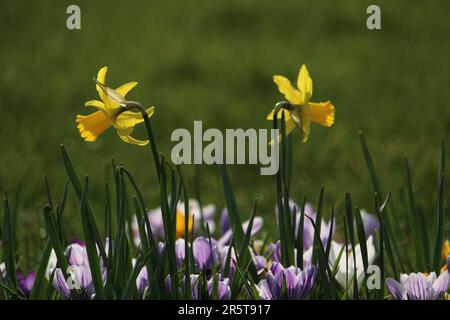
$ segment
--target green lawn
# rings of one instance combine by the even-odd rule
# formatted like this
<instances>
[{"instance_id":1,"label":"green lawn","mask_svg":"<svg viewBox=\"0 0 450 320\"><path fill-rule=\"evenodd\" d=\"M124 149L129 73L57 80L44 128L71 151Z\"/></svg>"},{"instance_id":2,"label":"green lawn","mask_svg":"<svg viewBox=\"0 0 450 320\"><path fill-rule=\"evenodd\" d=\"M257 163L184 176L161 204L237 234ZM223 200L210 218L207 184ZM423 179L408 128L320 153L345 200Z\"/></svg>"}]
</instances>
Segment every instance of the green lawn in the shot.
<instances>
[{"instance_id":1,"label":"green lawn","mask_svg":"<svg viewBox=\"0 0 450 320\"><path fill-rule=\"evenodd\" d=\"M47 200L42 175L47 174L54 198L60 198L66 175L59 153L59 145L64 143L81 176L87 173L91 180L91 200L99 216L102 211L105 178L111 179L111 158L123 163L135 174L150 207L159 206L159 192L149 149L124 144L111 129L92 144L82 141L76 128L75 115L91 112L84 105L85 101L98 98L92 78L103 65L109 66L108 82L112 87L128 81L140 82L128 97L157 108L152 121L160 151L169 156L173 145L170 141L171 132L178 127L192 129L194 120L203 120L205 128L269 128L272 124L264 119L276 102L283 99L270 78L276 73L295 79L301 63L307 65L314 82L314 101L332 100L336 108L336 124L329 129L313 125L309 142L303 145L297 132L294 137L295 153L292 197L300 202L305 194L315 203L321 186L325 185L328 217L330 200L334 196L341 216L345 191L351 192L355 204L373 211L373 191L360 149L358 131L364 131L381 178L384 191L392 190L397 207L403 207L402 190L405 181L403 158L407 154L412 167L416 198L430 227L434 221L435 195L440 137L450 133L450 57L448 2L376 1L382 12L382 31L366 30L366 8L373 1L291 1L231 0L182 2L178 1L78 1L82 14L82 30L70 31L65 28L66 8L71 1L45 1L3 0L0 5L0 32L2 43L0 54L0 186L6 189L18 213L19 236L26 239L18 248L24 252L38 244L39 229L43 227L41 211ZM260 198L258 212L273 223L275 184L273 177L259 176L259 166L235 166L229 168L237 199L244 215L249 215L254 197ZM225 205L218 168L186 166L193 195L200 191L203 202L214 202L220 209ZM71 189L66 214L68 233L75 237L80 231L79 206ZM404 210L399 210L396 221L400 231L405 225ZM143 138L146 134L141 127L136 134ZM198 189L194 182L197 173Z\"/></svg>"}]
</instances>

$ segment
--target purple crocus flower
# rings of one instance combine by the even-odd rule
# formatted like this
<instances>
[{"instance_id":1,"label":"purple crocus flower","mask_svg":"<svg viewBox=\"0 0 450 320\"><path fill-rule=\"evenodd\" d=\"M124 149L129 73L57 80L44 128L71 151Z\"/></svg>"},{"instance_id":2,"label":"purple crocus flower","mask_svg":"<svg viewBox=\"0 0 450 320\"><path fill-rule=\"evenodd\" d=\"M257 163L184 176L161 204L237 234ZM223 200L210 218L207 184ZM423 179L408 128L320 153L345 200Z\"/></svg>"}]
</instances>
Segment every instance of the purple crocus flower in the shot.
<instances>
[{"instance_id":1,"label":"purple crocus flower","mask_svg":"<svg viewBox=\"0 0 450 320\"><path fill-rule=\"evenodd\" d=\"M267 267L267 260L264 256L258 255L253 255L252 258L254 264L256 268L257 274L261 274Z\"/></svg>"},{"instance_id":2,"label":"purple crocus flower","mask_svg":"<svg viewBox=\"0 0 450 320\"><path fill-rule=\"evenodd\" d=\"M448 271L444 271L438 278L434 272L430 273L428 276L422 273L401 274L399 282L391 278L386 278L386 286L393 299L398 300L436 300L441 298L450 288L450 275Z\"/></svg>"},{"instance_id":3,"label":"purple crocus flower","mask_svg":"<svg viewBox=\"0 0 450 320\"><path fill-rule=\"evenodd\" d=\"M229 244L232 238L233 234L230 224L228 214L228 210L225 208L222 212L220 222L220 226L222 237L218 241L220 247L224 246ZM261 230L264 221L262 217L256 216L253 221L253 227L252 225L251 235L253 236ZM249 219L242 224L243 232L246 233L249 225Z\"/></svg>"},{"instance_id":4,"label":"purple crocus flower","mask_svg":"<svg viewBox=\"0 0 450 320\"><path fill-rule=\"evenodd\" d=\"M28 297L30 294L32 290L34 283L36 274L34 273L36 272L30 272L25 276L24 277L22 273L18 272L17 275L18 285L19 289L24 296Z\"/></svg>"},{"instance_id":5,"label":"purple crocus flower","mask_svg":"<svg viewBox=\"0 0 450 320\"><path fill-rule=\"evenodd\" d=\"M314 285L316 277L316 269L314 266L306 268L302 271L302 270L293 266L285 268L279 263L273 262L270 270L267 275L266 279L261 280L257 286L257 288L261 298L265 300L279 300L283 299L294 300L303 300L307 299ZM284 283L285 283L286 291L284 294L283 289Z\"/></svg>"},{"instance_id":6,"label":"purple crocus flower","mask_svg":"<svg viewBox=\"0 0 450 320\"><path fill-rule=\"evenodd\" d=\"M139 293L141 297L144 297L146 292L147 291L149 286L149 282L147 270L146 266L143 266L140 271L137 277L136 278L136 285ZM133 259L132 261L133 267L134 267L136 263L136 259Z\"/></svg>"},{"instance_id":7,"label":"purple crocus flower","mask_svg":"<svg viewBox=\"0 0 450 320\"><path fill-rule=\"evenodd\" d=\"M216 240L211 238L211 243L208 238L201 236L195 239L193 243L193 254L195 262L197 268L201 270L211 270L215 266L219 264L219 252L218 245Z\"/></svg>"},{"instance_id":8,"label":"purple crocus flower","mask_svg":"<svg viewBox=\"0 0 450 320\"><path fill-rule=\"evenodd\" d=\"M87 252L85 244L81 244L77 242L75 242L67 246L67 247L65 251L66 256L69 256L69 264L72 265L79 265L88 266L89 268L89 264Z\"/></svg>"},{"instance_id":9,"label":"purple crocus flower","mask_svg":"<svg viewBox=\"0 0 450 320\"><path fill-rule=\"evenodd\" d=\"M267 267L268 263L265 257L260 255L256 255L251 251L253 262L256 268L257 274L261 274ZM227 263L227 259L230 248L229 246L223 246L220 250L220 256L221 272L224 273ZM237 258L234 248L231 248L230 259L229 264L229 278L233 278L235 270L235 262Z\"/></svg>"},{"instance_id":10,"label":"purple crocus flower","mask_svg":"<svg viewBox=\"0 0 450 320\"><path fill-rule=\"evenodd\" d=\"M221 272L224 273L227 265L227 259L229 251L230 250L231 250L230 256L229 267L229 274L230 278L232 278L234 274L235 268L234 261L238 260L237 259L236 253L233 247L230 249L230 246L226 245L227 246L222 246L220 249L220 256Z\"/></svg>"},{"instance_id":11,"label":"purple crocus flower","mask_svg":"<svg viewBox=\"0 0 450 320\"><path fill-rule=\"evenodd\" d=\"M374 236L376 231L380 229L380 224L377 218L373 215L369 213L366 210L362 209L360 211L365 233L367 239L370 235Z\"/></svg>"},{"instance_id":12,"label":"purple crocus flower","mask_svg":"<svg viewBox=\"0 0 450 320\"><path fill-rule=\"evenodd\" d=\"M183 264L185 257L185 239L181 238L179 239L177 239L175 245L175 251L176 261L177 267L181 267L182 263ZM189 242L188 245L189 247Z\"/></svg>"},{"instance_id":13,"label":"purple crocus flower","mask_svg":"<svg viewBox=\"0 0 450 320\"><path fill-rule=\"evenodd\" d=\"M67 271L68 278L65 277L61 269L60 268L56 268L53 280L53 286L64 298L69 299L73 298L71 290L76 290L89 299L94 299L94 290L92 278L90 269L85 266L70 265Z\"/></svg>"},{"instance_id":14,"label":"purple crocus flower","mask_svg":"<svg viewBox=\"0 0 450 320\"><path fill-rule=\"evenodd\" d=\"M75 290L79 294L90 299L95 297L93 282L86 248L85 244L80 242L74 242L67 247L65 251L65 255L68 256L69 267L65 272L59 268L55 268L56 264L56 261L49 263L47 272L51 275L54 274L52 284L56 291L58 291L64 298L69 299L73 298L72 290ZM104 283L106 280L106 269L102 263L100 264L103 281ZM106 249L110 245L110 241L106 239L105 245Z\"/></svg>"},{"instance_id":15,"label":"purple crocus flower","mask_svg":"<svg viewBox=\"0 0 450 320\"><path fill-rule=\"evenodd\" d=\"M312 247L314 239L314 235L315 231L314 227L310 219L316 222L317 215L310 203L305 203L304 213L303 240L304 251L306 251ZM289 207L291 214L292 224L294 221L294 213L295 215L295 238L297 238L300 224L301 212L300 213L301 207L293 201L291 199L289 202ZM327 222L322 219L321 223L320 236L321 240L324 245L326 244L330 232L331 224L334 223L333 221ZM276 206L276 215L278 215L278 209ZM333 229L333 235L334 233L334 228Z\"/></svg>"},{"instance_id":16,"label":"purple crocus flower","mask_svg":"<svg viewBox=\"0 0 450 320\"><path fill-rule=\"evenodd\" d=\"M229 278L223 278L219 273L217 284L217 300L227 300L231 298L231 293L230 282ZM200 284L200 276L195 274L191 274L190 279L192 300L198 300L201 298L199 290L201 289ZM207 286L208 296L207 298L211 298L214 290L214 278L210 278L207 282ZM170 275L166 279L166 285L169 295L172 295L172 290L171 286ZM183 281L183 287L185 289L186 279L184 276Z\"/></svg>"},{"instance_id":17,"label":"purple crocus flower","mask_svg":"<svg viewBox=\"0 0 450 320\"><path fill-rule=\"evenodd\" d=\"M270 243L268 246L269 252L271 256L272 261L281 263L281 243L279 239L276 243ZM309 267L311 266L312 258L312 251L313 247L311 246L310 248L303 253L303 267ZM298 255L297 254L297 249L294 248L294 256ZM297 267L297 261L298 260L294 259L294 266Z\"/></svg>"}]
</instances>

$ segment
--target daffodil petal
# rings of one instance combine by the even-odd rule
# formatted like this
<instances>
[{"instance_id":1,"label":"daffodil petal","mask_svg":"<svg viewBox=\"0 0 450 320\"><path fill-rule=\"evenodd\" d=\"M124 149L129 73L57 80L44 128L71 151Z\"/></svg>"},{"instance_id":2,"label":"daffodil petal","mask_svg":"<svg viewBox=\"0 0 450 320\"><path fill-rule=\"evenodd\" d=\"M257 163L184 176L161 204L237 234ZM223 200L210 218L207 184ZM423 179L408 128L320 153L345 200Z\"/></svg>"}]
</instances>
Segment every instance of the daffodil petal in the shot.
<instances>
[{"instance_id":1,"label":"daffodil petal","mask_svg":"<svg viewBox=\"0 0 450 320\"><path fill-rule=\"evenodd\" d=\"M97 81L104 85L106 85L106 78L107 70L107 66L103 66L99 71L97 75ZM106 103L107 96L103 89L97 84L96 85L96 89L102 101Z\"/></svg>"},{"instance_id":2,"label":"daffodil petal","mask_svg":"<svg viewBox=\"0 0 450 320\"><path fill-rule=\"evenodd\" d=\"M124 111L116 118L114 122L114 126L119 129L126 129L124 128L134 127L135 125L140 123L144 121L142 116L141 113L137 112L128 111ZM154 112L154 107L149 107L146 111L149 117L151 117Z\"/></svg>"},{"instance_id":3,"label":"daffodil petal","mask_svg":"<svg viewBox=\"0 0 450 320\"><path fill-rule=\"evenodd\" d=\"M129 128L121 130L117 130L118 135L120 138L121 139L127 143L139 146L144 146L148 144L149 142L149 140L138 140L130 136L133 130L133 127L132 127L130 128Z\"/></svg>"},{"instance_id":4,"label":"daffodil petal","mask_svg":"<svg viewBox=\"0 0 450 320\"><path fill-rule=\"evenodd\" d=\"M303 97L302 96L300 92L294 88L288 79L284 77L279 75L275 75L274 77L273 75L273 80L278 87L278 89L290 103L296 105L300 105L304 103Z\"/></svg>"},{"instance_id":5,"label":"daffodil petal","mask_svg":"<svg viewBox=\"0 0 450 320\"><path fill-rule=\"evenodd\" d=\"M302 110L301 113L302 116L301 121L301 128L303 133L303 137L302 142L306 143L309 137L310 131L310 129L311 119L310 119L306 110Z\"/></svg>"},{"instance_id":6,"label":"daffodil petal","mask_svg":"<svg viewBox=\"0 0 450 320\"><path fill-rule=\"evenodd\" d=\"M286 127L285 125L286 131L286 136L290 134L296 126L295 122L293 121L291 117L288 118L290 119L286 118L285 117ZM281 133L280 133L277 138L278 139L278 143L281 143L282 139L282 137ZM271 141L270 140L269 145L271 145L275 142L274 141L272 138ZM279 129L280 131L282 130L280 129Z\"/></svg>"},{"instance_id":7,"label":"daffodil petal","mask_svg":"<svg viewBox=\"0 0 450 320\"><path fill-rule=\"evenodd\" d=\"M123 97L125 97L129 91L133 89L138 83L136 82L128 82L130 83L126 83L115 89L115 91L121 95Z\"/></svg>"},{"instance_id":8,"label":"daffodil petal","mask_svg":"<svg viewBox=\"0 0 450 320\"><path fill-rule=\"evenodd\" d=\"M302 95L305 102L309 101L310 97L312 96L313 90L313 83L308 71L307 67L303 64L300 69L297 81L297 86Z\"/></svg>"},{"instance_id":9,"label":"daffodil petal","mask_svg":"<svg viewBox=\"0 0 450 320\"><path fill-rule=\"evenodd\" d=\"M335 108L331 102L327 101L328 102L314 103L312 102L308 103L308 115L311 120L312 121L327 127L331 127L334 123L335 113Z\"/></svg>"},{"instance_id":10,"label":"daffodil petal","mask_svg":"<svg viewBox=\"0 0 450 320\"><path fill-rule=\"evenodd\" d=\"M112 125L110 118L102 111L97 111L87 116L77 115L76 119L77 127L82 138L86 141L92 142L96 140L98 136Z\"/></svg>"},{"instance_id":11,"label":"daffodil petal","mask_svg":"<svg viewBox=\"0 0 450 320\"><path fill-rule=\"evenodd\" d=\"M90 107L94 107L100 110L107 111L107 110L104 103L98 100L90 100L85 103L85 106Z\"/></svg>"},{"instance_id":12,"label":"daffodil petal","mask_svg":"<svg viewBox=\"0 0 450 320\"><path fill-rule=\"evenodd\" d=\"M274 109L267 115L266 119L269 120L273 120L274 115L275 111L275 109ZM285 112L285 120L288 121L286 120L290 119L290 114L289 112ZM281 109L277 114L277 119L281 119L282 118L282 114Z\"/></svg>"}]
</instances>

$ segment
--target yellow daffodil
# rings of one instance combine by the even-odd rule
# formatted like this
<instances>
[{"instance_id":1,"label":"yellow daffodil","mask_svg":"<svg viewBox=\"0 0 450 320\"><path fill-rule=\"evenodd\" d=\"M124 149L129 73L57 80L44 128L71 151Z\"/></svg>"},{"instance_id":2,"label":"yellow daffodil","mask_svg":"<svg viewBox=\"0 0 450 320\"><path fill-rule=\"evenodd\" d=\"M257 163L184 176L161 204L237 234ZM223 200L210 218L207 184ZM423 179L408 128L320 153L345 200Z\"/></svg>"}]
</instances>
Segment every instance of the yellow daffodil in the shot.
<instances>
[{"instance_id":1,"label":"yellow daffodil","mask_svg":"<svg viewBox=\"0 0 450 320\"><path fill-rule=\"evenodd\" d=\"M313 91L313 84L306 66L302 65L300 69L297 81L297 88L293 87L288 79L280 75L276 75L272 78L281 93L282 93L289 103L287 107L282 107L289 112L285 112L286 130L287 135L297 126L303 134L303 142L307 142L310 131L310 123L314 122L322 125L328 127L332 126L334 122L335 108L330 101L317 103L310 101ZM275 109L267 116L267 120L273 120ZM282 113L281 110L276 116L281 120Z\"/></svg>"},{"instance_id":2,"label":"yellow daffodil","mask_svg":"<svg viewBox=\"0 0 450 320\"><path fill-rule=\"evenodd\" d=\"M85 103L85 106L97 108L99 110L87 116L77 115L76 120L78 129L82 138L86 141L92 142L96 140L98 136L111 126L115 128L119 137L125 142L140 146L144 146L150 142L147 140L137 140L130 135L136 125L144 121L141 113L129 111L125 107L128 102L125 97L128 92L137 85L137 82L130 82L122 85L114 90L106 86L105 82L107 70L106 66L99 70L96 81L96 88L101 100L92 100ZM146 111L149 117L154 113L154 107L149 107Z\"/></svg>"}]
</instances>

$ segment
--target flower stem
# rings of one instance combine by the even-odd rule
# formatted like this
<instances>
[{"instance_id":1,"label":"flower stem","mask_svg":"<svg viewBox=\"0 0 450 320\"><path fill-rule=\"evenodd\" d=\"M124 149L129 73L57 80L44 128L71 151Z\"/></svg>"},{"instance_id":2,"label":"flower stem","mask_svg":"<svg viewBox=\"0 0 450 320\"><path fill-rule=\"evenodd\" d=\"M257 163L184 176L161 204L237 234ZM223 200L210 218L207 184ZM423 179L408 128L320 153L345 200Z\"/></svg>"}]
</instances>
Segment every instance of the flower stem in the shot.
<instances>
[{"instance_id":1,"label":"flower stem","mask_svg":"<svg viewBox=\"0 0 450 320\"><path fill-rule=\"evenodd\" d=\"M138 110L141 114L144 120L144 122L146 129L152 153L154 160L156 171L158 176L158 180L160 180L160 160L158 152L151 125L149 117L145 109L139 102L134 101L130 101L126 103L125 109L129 110L134 108Z\"/></svg>"}]
</instances>

